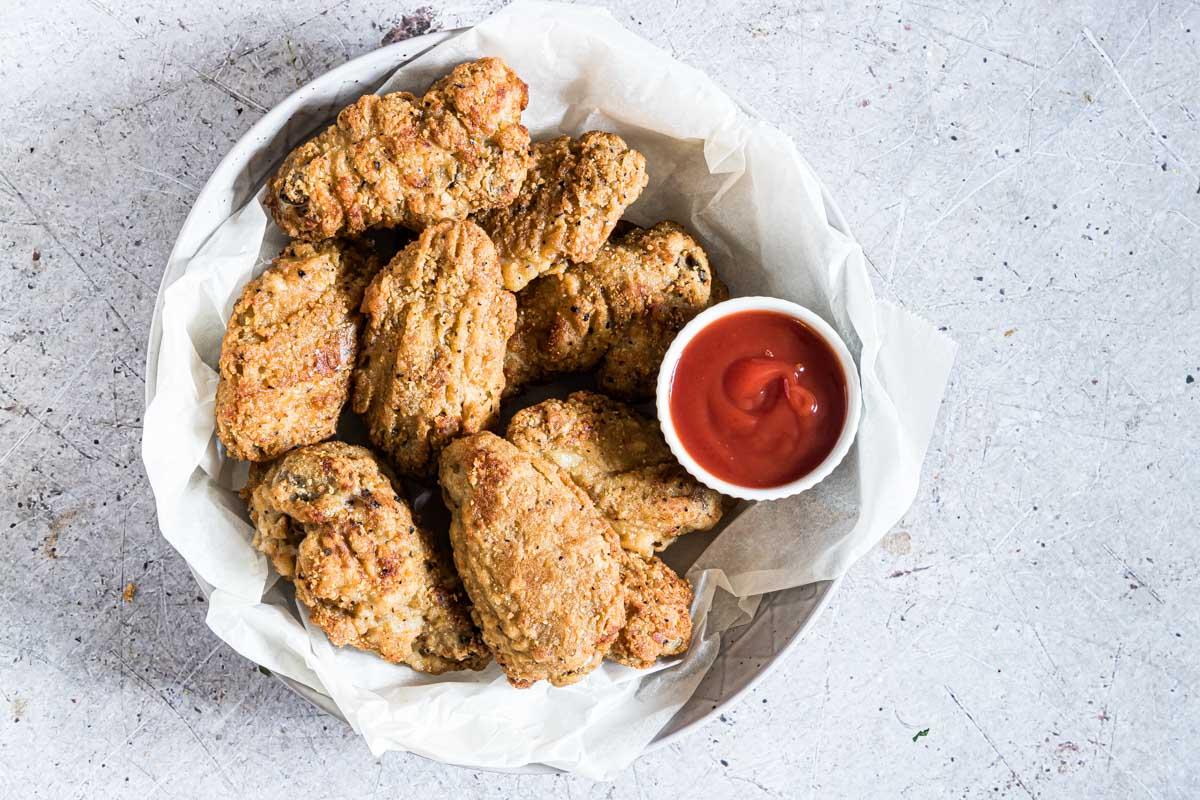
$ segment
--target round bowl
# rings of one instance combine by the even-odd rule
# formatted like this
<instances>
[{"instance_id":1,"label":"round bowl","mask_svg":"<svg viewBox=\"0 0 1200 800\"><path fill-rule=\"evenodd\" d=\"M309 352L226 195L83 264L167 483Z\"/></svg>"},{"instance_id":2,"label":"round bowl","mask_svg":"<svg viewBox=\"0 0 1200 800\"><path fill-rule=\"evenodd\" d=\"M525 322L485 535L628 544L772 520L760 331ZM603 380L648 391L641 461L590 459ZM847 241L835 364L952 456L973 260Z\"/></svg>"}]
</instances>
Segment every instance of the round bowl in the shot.
<instances>
[{"instance_id":1,"label":"round bowl","mask_svg":"<svg viewBox=\"0 0 1200 800\"><path fill-rule=\"evenodd\" d=\"M667 351L659 370L656 391L657 413L664 436L674 456L692 476L707 486L726 495L750 501L768 501L793 496L818 484L840 464L849 450L857 433L861 410L861 388L856 364L848 348L835 330L816 313L794 302L772 297L749 296L732 299L716 304L697 315L678 333ZM813 469L794 481L771 487L748 487L723 480L700 465L681 443L671 414L670 399L675 370L684 350L697 334L718 320L745 311L768 311L780 313L804 323L824 340L834 353L845 378L847 399L847 413L839 436L829 454Z\"/></svg>"},{"instance_id":2,"label":"round bowl","mask_svg":"<svg viewBox=\"0 0 1200 800\"><path fill-rule=\"evenodd\" d=\"M180 230L166 266L156 299L147 348L145 405L155 397L162 336L162 308L165 289L183 275L190 259L225 219L250 201L286 154L334 117L340 108L383 84L394 70L461 31L438 31L371 51L314 79L283 100L253 125L232 147L203 186ZM722 633L720 654L694 694L647 746L646 753L670 746L727 711L758 684L797 645L827 607L841 582L840 578L767 594L751 622ZM332 699L322 692L285 676L274 676L291 689L332 716L341 716ZM851 235L844 217L823 185L822 198L830 225L847 236ZM530 764L520 768L487 770L497 772L540 774L559 772L542 764ZM213 588L192 570L206 598ZM293 122L299 115L308 121L302 124Z\"/></svg>"}]
</instances>

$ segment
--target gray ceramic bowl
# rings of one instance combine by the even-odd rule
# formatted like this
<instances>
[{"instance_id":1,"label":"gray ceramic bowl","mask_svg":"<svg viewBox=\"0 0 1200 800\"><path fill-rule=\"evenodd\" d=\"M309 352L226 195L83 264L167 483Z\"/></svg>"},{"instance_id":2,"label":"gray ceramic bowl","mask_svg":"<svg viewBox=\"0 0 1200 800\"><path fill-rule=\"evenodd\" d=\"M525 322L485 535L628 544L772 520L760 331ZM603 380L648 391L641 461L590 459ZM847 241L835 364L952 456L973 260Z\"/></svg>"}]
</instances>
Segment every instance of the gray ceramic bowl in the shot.
<instances>
[{"instance_id":1,"label":"gray ceramic bowl","mask_svg":"<svg viewBox=\"0 0 1200 800\"><path fill-rule=\"evenodd\" d=\"M162 291L183 274L186 263L219 225L252 198L281 159L319 127L329 123L341 108L382 85L396 68L459 32L443 30L378 49L333 69L296 91L259 120L232 148L203 187L178 236L160 284L147 350L146 399L147 407L155 394L161 338ZM647 753L674 743L732 706L764 676L797 643L826 606L839 582L835 580L768 594L751 623L728 631L723 635L720 653L696 692L648 746ZM331 698L295 681L279 676L290 688L330 714L341 717ZM833 227L848 233L843 216L823 188L823 196L828 216ZM533 764L508 772L543 773L557 771L543 765ZM195 577L207 596L212 589L199 576Z\"/></svg>"}]
</instances>

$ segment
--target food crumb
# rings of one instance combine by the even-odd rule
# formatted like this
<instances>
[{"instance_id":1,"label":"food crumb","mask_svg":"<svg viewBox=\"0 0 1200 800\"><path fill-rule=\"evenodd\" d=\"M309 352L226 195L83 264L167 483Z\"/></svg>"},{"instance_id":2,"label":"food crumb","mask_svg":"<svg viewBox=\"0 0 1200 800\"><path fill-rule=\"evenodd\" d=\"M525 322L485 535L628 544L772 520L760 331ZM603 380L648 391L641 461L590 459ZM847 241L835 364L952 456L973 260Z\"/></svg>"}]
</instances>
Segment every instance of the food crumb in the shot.
<instances>
[{"instance_id":1,"label":"food crumb","mask_svg":"<svg viewBox=\"0 0 1200 800\"><path fill-rule=\"evenodd\" d=\"M894 555L906 555L912 552L912 543L911 534L905 531L900 531L884 537L881 543L885 550Z\"/></svg>"},{"instance_id":2,"label":"food crumb","mask_svg":"<svg viewBox=\"0 0 1200 800\"><path fill-rule=\"evenodd\" d=\"M1012 328L1005 331L1003 335L1006 337L1010 337L1016 332L1016 328Z\"/></svg>"},{"instance_id":3,"label":"food crumb","mask_svg":"<svg viewBox=\"0 0 1200 800\"><path fill-rule=\"evenodd\" d=\"M124 602L129 603L133 601L136 595L137 587L133 582L129 582L125 586L122 592L122 598Z\"/></svg>"},{"instance_id":4,"label":"food crumb","mask_svg":"<svg viewBox=\"0 0 1200 800\"><path fill-rule=\"evenodd\" d=\"M41 258L41 254L39 249L34 249L32 253L32 262L39 262Z\"/></svg>"},{"instance_id":5,"label":"food crumb","mask_svg":"<svg viewBox=\"0 0 1200 800\"><path fill-rule=\"evenodd\" d=\"M412 14L403 15L399 24L393 27L384 37L381 43L384 46L403 41L427 33L433 28L435 12L431 6L423 6L414 10Z\"/></svg>"}]
</instances>

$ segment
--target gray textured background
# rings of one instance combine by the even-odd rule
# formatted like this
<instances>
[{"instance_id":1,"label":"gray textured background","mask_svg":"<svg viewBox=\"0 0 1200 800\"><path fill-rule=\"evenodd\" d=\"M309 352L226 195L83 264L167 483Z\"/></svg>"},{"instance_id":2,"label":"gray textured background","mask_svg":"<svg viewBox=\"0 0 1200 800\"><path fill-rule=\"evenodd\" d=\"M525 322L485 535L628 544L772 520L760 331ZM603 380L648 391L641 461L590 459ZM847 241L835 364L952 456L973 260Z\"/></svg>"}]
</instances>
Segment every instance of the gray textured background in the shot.
<instances>
[{"instance_id":1,"label":"gray textured background","mask_svg":"<svg viewBox=\"0 0 1200 800\"><path fill-rule=\"evenodd\" d=\"M1200 6L1187 2L827 3L617 1L609 5L622 22L709 74L792 135L831 188L867 251L879 291L944 327L962 346L916 504L897 530L855 568L815 633L740 705L681 744L640 760L614 783L472 773L393 753L376 763L349 728L317 712L212 637L188 570L159 536L139 457L144 349L157 284L176 231L215 163L264 110L316 75L391 38L475 22L499 4L469 1L431 8L381 1L4 2L0 8L0 516L7 546L0 564L0 789L2 797L773 797L838 796L1195 797L1200 791L1200 655L1197 605L1200 370L1195 254L1200 247Z\"/></svg>"}]
</instances>

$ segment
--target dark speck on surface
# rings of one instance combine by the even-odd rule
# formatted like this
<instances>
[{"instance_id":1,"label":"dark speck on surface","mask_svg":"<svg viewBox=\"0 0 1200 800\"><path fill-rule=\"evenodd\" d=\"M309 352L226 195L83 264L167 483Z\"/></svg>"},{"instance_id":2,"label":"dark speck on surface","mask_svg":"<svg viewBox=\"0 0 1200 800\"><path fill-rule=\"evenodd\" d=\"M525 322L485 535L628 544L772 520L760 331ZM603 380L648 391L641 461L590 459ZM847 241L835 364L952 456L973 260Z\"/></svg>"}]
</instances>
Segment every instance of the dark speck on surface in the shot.
<instances>
[{"instance_id":1,"label":"dark speck on surface","mask_svg":"<svg viewBox=\"0 0 1200 800\"><path fill-rule=\"evenodd\" d=\"M399 24L393 27L384 37L381 43L384 46L407 40L414 37L428 33L433 28L435 19L435 10L430 6L421 6L409 14L403 15Z\"/></svg>"},{"instance_id":2,"label":"dark speck on surface","mask_svg":"<svg viewBox=\"0 0 1200 800\"><path fill-rule=\"evenodd\" d=\"M1185 383L1190 384L1194 383L1194 377L1190 374L1186 376Z\"/></svg>"}]
</instances>

